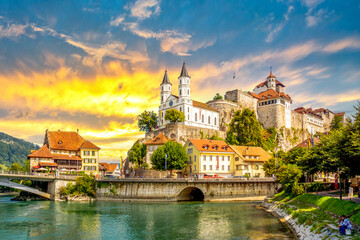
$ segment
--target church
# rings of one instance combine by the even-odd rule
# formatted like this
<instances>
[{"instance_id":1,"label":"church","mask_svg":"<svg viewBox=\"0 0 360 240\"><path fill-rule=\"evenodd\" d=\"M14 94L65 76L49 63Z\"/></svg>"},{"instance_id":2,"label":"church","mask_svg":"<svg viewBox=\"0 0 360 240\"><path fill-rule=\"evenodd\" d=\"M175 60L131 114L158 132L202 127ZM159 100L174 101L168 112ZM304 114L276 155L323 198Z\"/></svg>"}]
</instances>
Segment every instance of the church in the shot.
<instances>
[{"instance_id":1,"label":"church","mask_svg":"<svg viewBox=\"0 0 360 240\"><path fill-rule=\"evenodd\" d=\"M182 70L178 79L179 83L178 88L178 95L172 94L172 83L171 83L166 70L161 85L161 103L159 107L159 117L158 128L161 129L167 127L165 126L171 122L166 120L165 119L166 110L175 109L184 113L185 117L185 121L177 124L182 124L186 126L190 126L195 127L215 130L219 130L219 111L209 105L205 103L199 102L191 99L191 78L187 70L185 62L183 62Z\"/></svg>"}]
</instances>

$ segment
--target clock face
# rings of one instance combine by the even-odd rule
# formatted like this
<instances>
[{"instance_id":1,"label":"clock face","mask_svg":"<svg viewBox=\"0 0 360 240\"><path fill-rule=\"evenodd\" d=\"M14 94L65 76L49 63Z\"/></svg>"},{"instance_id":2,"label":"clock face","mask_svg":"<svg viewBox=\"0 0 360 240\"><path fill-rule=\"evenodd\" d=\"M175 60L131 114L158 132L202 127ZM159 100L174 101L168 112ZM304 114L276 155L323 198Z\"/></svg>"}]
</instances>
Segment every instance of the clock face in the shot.
<instances>
[{"instance_id":1,"label":"clock face","mask_svg":"<svg viewBox=\"0 0 360 240\"><path fill-rule=\"evenodd\" d=\"M190 102L189 98L187 101Z\"/></svg>"},{"instance_id":2,"label":"clock face","mask_svg":"<svg viewBox=\"0 0 360 240\"><path fill-rule=\"evenodd\" d=\"M170 101L169 106L172 106L173 105L173 101Z\"/></svg>"}]
</instances>

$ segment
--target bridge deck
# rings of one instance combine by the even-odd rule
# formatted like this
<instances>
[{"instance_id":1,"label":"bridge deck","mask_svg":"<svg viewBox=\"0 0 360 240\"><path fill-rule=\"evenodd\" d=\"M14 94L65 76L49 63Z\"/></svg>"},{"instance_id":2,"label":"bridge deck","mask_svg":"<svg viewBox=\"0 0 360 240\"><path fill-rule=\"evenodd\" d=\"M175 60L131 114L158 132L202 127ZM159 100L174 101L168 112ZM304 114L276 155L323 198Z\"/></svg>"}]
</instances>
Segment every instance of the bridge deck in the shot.
<instances>
[{"instance_id":1,"label":"bridge deck","mask_svg":"<svg viewBox=\"0 0 360 240\"><path fill-rule=\"evenodd\" d=\"M271 178L253 178L248 180L248 179L231 178L225 179L227 178L219 179L204 179L182 178L121 178L117 179L109 178L102 178L95 181L100 182L137 182L166 183L197 183L195 182L202 183L217 183L221 182L228 183L241 183L260 182L273 182L275 181Z\"/></svg>"},{"instance_id":2,"label":"bridge deck","mask_svg":"<svg viewBox=\"0 0 360 240\"><path fill-rule=\"evenodd\" d=\"M41 196L45 198L50 199L50 194L40 191L34 188L29 187L24 185L19 184L9 181L4 181L4 179L0 179L0 185L3 186L12 188L17 189L28 192Z\"/></svg>"}]
</instances>

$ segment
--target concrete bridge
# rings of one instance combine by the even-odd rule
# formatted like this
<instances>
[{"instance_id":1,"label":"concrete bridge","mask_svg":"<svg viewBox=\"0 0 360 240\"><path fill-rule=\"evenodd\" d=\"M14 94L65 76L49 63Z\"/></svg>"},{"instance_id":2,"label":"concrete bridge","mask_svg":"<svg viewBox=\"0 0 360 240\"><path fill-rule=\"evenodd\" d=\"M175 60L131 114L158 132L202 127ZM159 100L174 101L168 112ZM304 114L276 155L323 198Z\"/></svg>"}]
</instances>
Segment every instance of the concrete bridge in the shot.
<instances>
[{"instance_id":1,"label":"concrete bridge","mask_svg":"<svg viewBox=\"0 0 360 240\"><path fill-rule=\"evenodd\" d=\"M0 171L0 186L3 186L21 190L38 195L51 200L56 200L60 199L59 192L60 187L66 186L69 181L72 182L74 181L76 176L72 177L73 176L58 176L47 174L36 174L28 172L6 171ZM42 191L38 190L38 189L13 182L12 180L30 180L34 182L47 182L47 188Z\"/></svg>"},{"instance_id":2,"label":"concrete bridge","mask_svg":"<svg viewBox=\"0 0 360 240\"><path fill-rule=\"evenodd\" d=\"M208 201L226 201L230 200L235 201L260 201L269 196L273 196L277 185L273 179L254 179L248 180L244 179L201 179L197 180L191 179L109 179L97 180L97 199L108 200L135 201L187 201L191 200Z\"/></svg>"}]
</instances>

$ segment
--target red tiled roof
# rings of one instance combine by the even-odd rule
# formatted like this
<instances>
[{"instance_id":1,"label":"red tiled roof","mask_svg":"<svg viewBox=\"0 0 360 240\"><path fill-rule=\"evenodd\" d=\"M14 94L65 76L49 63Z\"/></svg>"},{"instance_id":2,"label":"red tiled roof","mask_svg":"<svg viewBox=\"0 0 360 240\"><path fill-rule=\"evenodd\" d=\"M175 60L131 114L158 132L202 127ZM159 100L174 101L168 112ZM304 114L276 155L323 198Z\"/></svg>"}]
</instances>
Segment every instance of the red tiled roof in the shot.
<instances>
[{"instance_id":1,"label":"red tiled roof","mask_svg":"<svg viewBox=\"0 0 360 240\"><path fill-rule=\"evenodd\" d=\"M100 166L102 166L106 172L114 172L116 169L118 165L119 164L110 164L101 162L100 164L99 162Z\"/></svg>"},{"instance_id":2,"label":"red tiled roof","mask_svg":"<svg viewBox=\"0 0 360 240\"><path fill-rule=\"evenodd\" d=\"M268 161L272 156L266 151L261 147L247 146L242 146L230 145L230 146L234 151L235 153L244 157L245 156L259 156L259 159L248 159L244 158L244 161Z\"/></svg>"},{"instance_id":3,"label":"red tiled roof","mask_svg":"<svg viewBox=\"0 0 360 240\"><path fill-rule=\"evenodd\" d=\"M283 98L292 101L291 97L289 95L282 92L280 93L272 89L268 89L267 91L262 92L258 94L252 93L250 92L251 95L256 98L260 100L272 99L277 98Z\"/></svg>"},{"instance_id":4,"label":"red tiled roof","mask_svg":"<svg viewBox=\"0 0 360 240\"><path fill-rule=\"evenodd\" d=\"M82 159L78 156L74 155L62 154L52 154L54 160L73 160L82 161Z\"/></svg>"},{"instance_id":5,"label":"red tiled roof","mask_svg":"<svg viewBox=\"0 0 360 240\"><path fill-rule=\"evenodd\" d=\"M163 133L159 133L158 135L151 140L148 141L143 144L147 145L160 145L164 144L169 140Z\"/></svg>"},{"instance_id":6,"label":"red tiled roof","mask_svg":"<svg viewBox=\"0 0 360 240\"><path fill-rule=\"evenodd\" d=\"M303 141L294 147L295 148L301 147L306 148L310 147L309 146L309 139L307 139ZM318 144L320 141L321 140L317 138L313 138L314 140L314 145Z\"/></svg>"},{"instance_id":7,"label":"red tiled roof","mask_svg":"<svg viewBox=\"0 0 360 240\"><path fill-rule=\"evenodd\" d=\"M315 113L324 112L324 113L328 111L329 112L333 113L331 110L322 108L317 108L319 109L315 109L314 112Z\"/></svg>"},{"instance_id":8,"label":"red tiled roof","mask_svg":"<svg viewBox=\"0 0 360 240\"><path fill-rule=\"evenodd\" d=\"M345 112L339 112L341 113L336 113L333 115L340 116L344 116L345 114Z\"/></svg>"},{"instance_id":9,"label":"red tiled roof","mask_svg":"<svg viewBox=\"0 0 360 240\"><path fill-rule=\"evenodd\" d=\"M261 87L265 85L267 86L267 80L265 80L265 81L257 85L256 88ZM279 85L283 87L287 87L286 86L277 80L275 80L276 84L276 86ZM269 76L268 79L270 76L269 74Z\"/></svg>"},{"instance_id":10,"label":"red tiled roof","mask_svg":"<svg viewBox=\"0 0 360 240\"><path fill-rule=\"evenodd\" d=\"M194 108L195 107L201 108L213 111L219 112L219 111L209 105L205 103L200 102L193 100L192 100Z\"/></svg>"},{"instance_id":11,"label":"red tiled roof","mask_svg":"<svg viewBox=\"0 0 360 240\"><path fill-rule=\"evenodd\" d=\"M217 140L199 139L189 139L189 140L199 151L204 152L224 152L233 153L233 151L225 141L221 140ZM206 148L207 146L207 150Z\"/></svg>"},{"instance_id":12,"label":"red tiled roof","mask_svg":"<svg viewBox=\"0 0 360 240\"><path fill-rule=\"evenodd\" d=\"M87 140L81 145L80 149L81 148L94 149L100 149L100 148L91 142Z\"/></svg>"},{"instance_id":13,"label":"red tiled roof","mask_svg":"<svg viewBox=\"0 0 360 240\"><path fill-rule=\"evenodd\" d=\"M308 114L322 119L322 116L317 114L319 111L317 112L315 111L311 108L307 108L307 109L303 107L299 107L293 110L296 112L302 114Z\"/></svg>"},{"instance_id":14,"label":"red tiled roof","mask_svg":"<svg viewBox=\"0 0 360 240\"><path fill-rule=\"evenodd\" d=\"M48 131L48 139L50 144L50 148L53 149L60 150L77 151L80 147L85 141L85 139L80 136L77 132L57 131Z\"/></svg>"},{"instance_id":15,"label":"red tiled roof","mask_svg":"<svg viewBox=\"0 0 360 240\"><path fill-rule=\"evenodd\" d=\"M47 146L48 145L43 145L39 150L32 152L28 156L28 157L41 158L52 158L52 155L50 151Z\"/></svg>"},{"instance_id":16,"label":"red tiled roof","mask_svg":"<svg viewBox=\"0 0 360 240\"><path fill-rule=\"evenodd\" d=\"M56 163L46 162L39 162L40 167L47 167L45 166L53 167L57 167L58 165Z\"/></svg>"}]
</instances>

